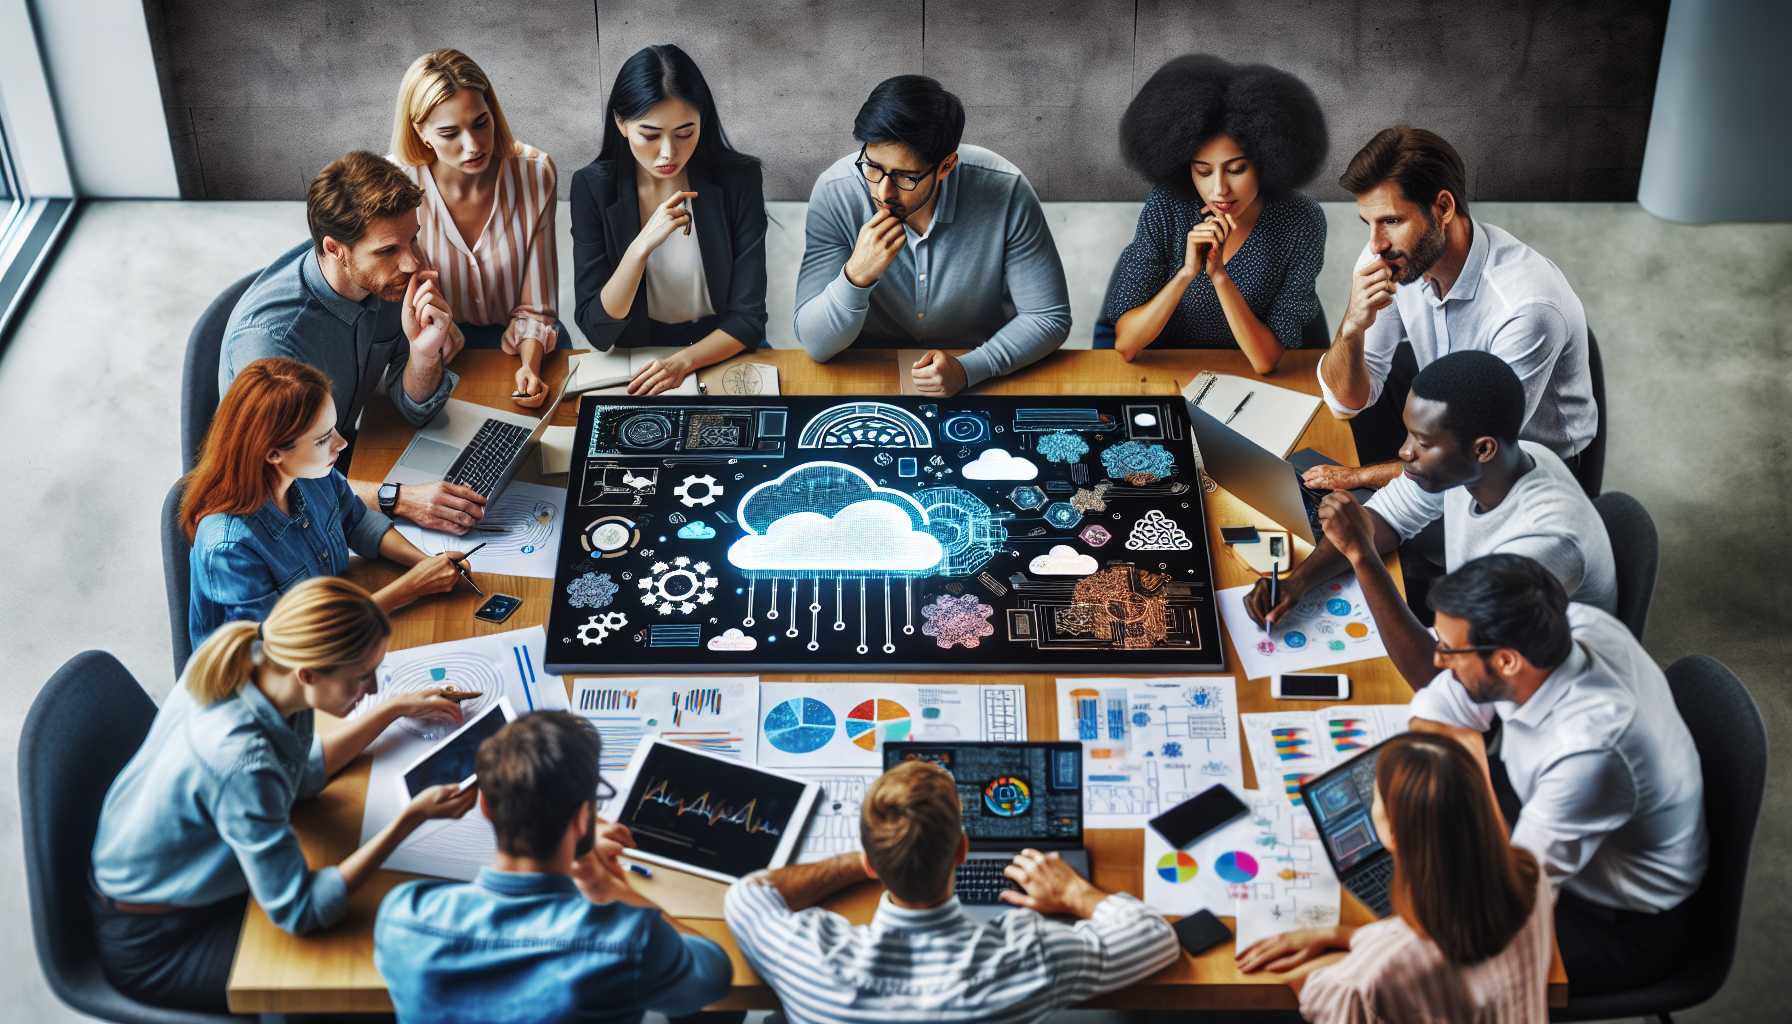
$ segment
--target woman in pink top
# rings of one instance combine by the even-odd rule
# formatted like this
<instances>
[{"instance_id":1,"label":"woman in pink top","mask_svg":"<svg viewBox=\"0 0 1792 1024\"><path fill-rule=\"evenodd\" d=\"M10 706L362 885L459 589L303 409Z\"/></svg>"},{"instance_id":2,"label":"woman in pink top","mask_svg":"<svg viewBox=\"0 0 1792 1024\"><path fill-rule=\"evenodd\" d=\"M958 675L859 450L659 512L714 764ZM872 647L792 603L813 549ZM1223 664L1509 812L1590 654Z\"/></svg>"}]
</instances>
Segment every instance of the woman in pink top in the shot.
<instances>
[{"instance_id":1,"label":"woman in pink top","mask_svg":"<svg viewBox=\"0 0 1792 1024\"><path fill-rule=\"evenodd\" d=\"M1378 756L1372 816L1377 832L1394 859L1393 916L1365 926L1299 930L1263 940L1237 954L1240 970L1288 972L1333 949L1348 948L1348 955L1289 980L1299 994L1302 1015L1312 1022L1446 1022L1464 1024L1546 1021L1547 981L1552 954L1552 892L1532 853L1510 845L1480 766L1464 747L1448 737L1414 731L1387 741Z\"/></svg>"},{"instance_id":2,"label":"woman in pink top","mask_svg":"<svg viewBox=\"0 0 1792 1024\"><path fill-rule=\"evenodd\" d=\"M490 80L474 61L456 49L439 49L419 57L405 73L397 103L391 157L424 190L417 243L426 265L438 271L443 290L460 322L494 328L491 332L469 331L471 339L503 329L498 341L504 351L519 356L513 399L520 407L539 407L550 393L539 375L543 355L554 348L563 331L557 320L558 266L556 248L557 171L547 154L514 140Z\"/></svg>"}]
</instances>

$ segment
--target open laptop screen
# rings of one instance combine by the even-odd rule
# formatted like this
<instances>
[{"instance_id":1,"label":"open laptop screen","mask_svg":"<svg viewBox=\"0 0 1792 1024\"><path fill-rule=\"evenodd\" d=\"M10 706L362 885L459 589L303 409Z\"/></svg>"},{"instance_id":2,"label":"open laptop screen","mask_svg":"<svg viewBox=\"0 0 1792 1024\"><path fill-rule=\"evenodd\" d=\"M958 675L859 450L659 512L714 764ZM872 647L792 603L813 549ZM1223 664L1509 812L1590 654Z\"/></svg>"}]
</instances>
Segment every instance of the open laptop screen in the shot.
<instances>
[{"instance_id":1,"label":"open laptop screen","mask_svg":"<svg viewBox=\"0 0 1792 1024\"><path fill-rule=\"evenodd\" d=\"M923 759L939 764L955 777L962 808L963 826L974 846L1083 845L1081 768L1082 756L1080 743L886 743L883 755L887 769L909 759Z\"/></svg>"},{"instance_id":2,"label":"open laptop screen","mask_svg":"<svg viewBox=\"0 0 1792 1024\"><path fill-rule=\"evenodd\" d=\"M1311 814L1336 869L1341 873L1360 863L1383 849L1372 819L1378 745L1359 754L1350 760L1302 786L1303 801Z\"/></svg>"}]
</instances>

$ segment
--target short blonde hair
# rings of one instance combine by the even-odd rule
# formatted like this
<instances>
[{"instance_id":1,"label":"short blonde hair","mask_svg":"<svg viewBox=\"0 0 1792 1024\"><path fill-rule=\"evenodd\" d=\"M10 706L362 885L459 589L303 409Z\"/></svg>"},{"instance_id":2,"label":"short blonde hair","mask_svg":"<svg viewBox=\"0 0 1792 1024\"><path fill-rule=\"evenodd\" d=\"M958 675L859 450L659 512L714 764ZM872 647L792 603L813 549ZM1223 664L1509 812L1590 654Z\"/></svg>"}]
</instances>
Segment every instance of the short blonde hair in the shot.
<instances>
[{"instance_id":1,"label":"short blonde hair","mask_svg":"<svg viewBox=\"0 0 1792 1024\"><path fill-rule=\"evenodd\" d=\"M249 680L254 665L253 644L260 638L264 662L285 668L330 671L362 661L392 634L389 618L361 586L339 577L314 577L297 584L277 601L264 623L237 620L218 627L193 654L185 672L185 686L202 705L210 706L232 695Z\"/></svg>"},{"instance_id":2,"label":"short blonde hair","mask_svg":"<svg viewBox=\"0 0 1792 1024\"><path fill-rule=\"evenodd\" d=\"M962 837L961 805L954 778L938 764L910 759L882 774L868 789L862 804L861 843L870 865L893 896L913 904L938 900L946 893L957 862L957 855Z\"/></svg>"},{"instance_id":3,"label":"short blonde hair","mask_svg":"<svg viewBox=\"0 0 1792 1024\"><path fill-rule=\"evenodd\" d=\"M422 142L417 130L434 107L463 88L481 91L491 114L494 130L494 151L501 156L515 155L518 148L490 80L476 62L457 49L445 48L426 53L411 64L403 78L397 100L391 150L403 164L411 166L428 165L436 159L433 150Z\"/></svg>"}]
</instances>

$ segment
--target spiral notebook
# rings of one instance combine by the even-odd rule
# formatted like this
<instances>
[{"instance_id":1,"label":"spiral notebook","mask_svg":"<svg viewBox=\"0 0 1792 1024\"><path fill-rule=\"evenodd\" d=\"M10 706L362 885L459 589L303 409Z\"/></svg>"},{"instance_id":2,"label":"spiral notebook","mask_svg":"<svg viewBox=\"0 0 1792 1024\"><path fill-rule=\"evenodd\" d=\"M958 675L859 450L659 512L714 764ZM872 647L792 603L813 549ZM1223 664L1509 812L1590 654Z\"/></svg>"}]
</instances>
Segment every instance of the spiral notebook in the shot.
<instances>
[{"instance_id":1,"label":"spiral notebook","mask_svg":"<svg viewBox=\"0 0 1792 1024\"><path fill-rule=\"evenodd\" d=\"M1196 407L1225 423L1263 448L1284 459L1294 447L1322 403L1318 397L1250 378L1203 371L1181 393Z\"/></svg>"}]
</instances>

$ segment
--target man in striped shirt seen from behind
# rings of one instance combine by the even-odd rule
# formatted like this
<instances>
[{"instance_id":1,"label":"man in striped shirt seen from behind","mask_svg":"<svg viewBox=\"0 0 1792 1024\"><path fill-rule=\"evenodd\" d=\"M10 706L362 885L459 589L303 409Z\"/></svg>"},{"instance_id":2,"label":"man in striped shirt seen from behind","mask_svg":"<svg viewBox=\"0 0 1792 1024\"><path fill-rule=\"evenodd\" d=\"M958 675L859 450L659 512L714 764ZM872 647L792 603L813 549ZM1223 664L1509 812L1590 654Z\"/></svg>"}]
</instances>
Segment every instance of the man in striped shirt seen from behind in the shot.
<instances>
[{"instance_id":1,"label":"man in striped shirt seen from behind","mask_svg":"<svg viewBox=\"0 0 1792 1024\"><path fill-rule=\"evenodd\" d=\"M1106 894L1073 872L1058 856L1025 849L1005 871L1022 889L1002 896L1018 908L982 923L966 917L954 893L955 869L969 853L955 779L936 764L910 760L888 771L868 788L861 814L862 853L843 854L817 864L793 865L748 876L728 891L725 916L743 954L777 994L791 1024L807 1022L936 1021L1038 1021L1056 1010L1140 981L1175 961L1179 947L1169 923L1128 894ZM869 877L887 887L870 924L859 927L818 904ZM1073 915L1074 925L1050 919Z\"/></svg>"}]
</instances>

